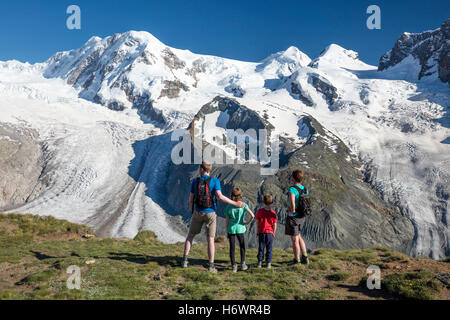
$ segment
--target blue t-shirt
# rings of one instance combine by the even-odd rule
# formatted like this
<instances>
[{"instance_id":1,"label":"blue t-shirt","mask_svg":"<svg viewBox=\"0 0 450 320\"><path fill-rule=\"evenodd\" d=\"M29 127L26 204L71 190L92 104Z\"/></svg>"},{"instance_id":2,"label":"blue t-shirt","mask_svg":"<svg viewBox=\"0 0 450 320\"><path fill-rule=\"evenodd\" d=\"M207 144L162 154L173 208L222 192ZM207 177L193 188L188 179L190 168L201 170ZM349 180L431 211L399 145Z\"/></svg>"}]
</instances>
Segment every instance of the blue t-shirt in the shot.
<instances>
[{"instance_id":1,"label":"blue t-shirt","mask_svg":"<svg viewBox=\"0 0 450 320\"><path fill-rule=\"evenodd\" d=\"M297 208L298 204L298 200L300 195L298 191L295 187L293 187L293 186L289 188L288 193L288 204L289 202L289 193L290 193L294 194L295 198L295 205ZM296 185L302 190L304 190L306 188L302 185L298 184ZM291 216L296 216L297 214L296 212L292 213L289 212L288 215ZM310 193L309 192L308 189L306 194Z\"/></svg>"},{"instance_id":2,"label":"blue t-shirt","mask_svg":"<svg viewBox=\"0 0 450 320\"><path fill-rule=\"evenodd\" d=\"M191 187L191 191L194 195L194 207L196 211L203 213L215 212L216 210L216 204L215 201L213 205L211 208L207 208L202 210L201 211L195 203L195 198L197 191L197 178L192 181ZM213 177L212 179L211 177L209 188L210 186L210 191L212 195L213 199L215 199L217 191L221 191L220 181L217 178ZM209 176L208 175L204 175L199 177L201 178L199 179L205 180L209 178Z\"/></svg>"}]
</instances>

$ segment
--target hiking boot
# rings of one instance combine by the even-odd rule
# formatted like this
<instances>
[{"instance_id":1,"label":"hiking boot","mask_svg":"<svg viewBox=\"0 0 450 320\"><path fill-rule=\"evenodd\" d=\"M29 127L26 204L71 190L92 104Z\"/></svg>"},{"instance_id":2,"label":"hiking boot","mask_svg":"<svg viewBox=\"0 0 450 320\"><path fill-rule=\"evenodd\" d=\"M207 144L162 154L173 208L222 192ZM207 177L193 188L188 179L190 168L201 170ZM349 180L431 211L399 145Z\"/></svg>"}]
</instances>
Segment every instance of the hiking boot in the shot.
<instances>
[{"instance_id":1,"label":"hiking boot","mask_svg":"<svg viewBox=\"0 0 450 320\"><path fill-rule=\"evenodd\" d=\"M247 264L243 263L241 265L241 270L244 271L248 270L248 268Z\"/></svg>"},{"instance_id":2,"label":"hiking boot","mask_svg":"<svg viewBox=\"0 0 450 320\"><path fill-rule=\"evenodd\" d=\"M238 267L237 264L233 264L232 267L232 272L236 273L238 271Z\"/></svg>"},{"instance_id":3,"label":"hiking boot","mask_svg":"<svg viewBox=\"0 0 450 320\"><path fill-rule=\"evenodd\" d=\"M294 258L293 261L292 261L289 263L287 264L290 266L300 264L300 260L298 260Z\"/></svg>"},{"instance_id":4,"label":"hiking boot","mask_svg":"<svg viewBox=\"0 0 450 320\"><path fill-rule=\"evenodd\" d=\"M262 261L258 261L257 268L262 268Z\"/></svg>"},{"instance_id":5,"label":"hiking boot","mask_svg":"<svg viewBox=\"0 0 450 320\"><path fill-rule=\"evenodd\" d=\"M271 262L268 262L266 266L268 268L266 269L271 269Z\"/></svg>"},{"instance_id":6,"label":"hiking boot","mask_svg":"<svg viewBox=\"0 0 450 320\"><path fill-rule=\"evenodd\" d=\"M209 266L208 271L212 273L217 273L217 269L215 267L214 263L210 263Z\"/></svg>"},{"instance_id":7,"label":"hiking boot","mask_svg":"<svg viewBox=\"0 0 450 320\"><path fill-rule=\"evenodd\" d=\"M183 268L187 268L189 263L187 259L183 260L182 261L181 265L182 267Z\"/></svg>"},{"instance_id":8,"label":"hiking boot","mask_svg":"<svg viewBox=\"0 0 450 320\"><path fill-rule=\"evenodd\" d=\"M301 258L301 264L305 264L307 265L309 264L309 260L308 256L302 255Z\"/></svg>"}]
</instances>

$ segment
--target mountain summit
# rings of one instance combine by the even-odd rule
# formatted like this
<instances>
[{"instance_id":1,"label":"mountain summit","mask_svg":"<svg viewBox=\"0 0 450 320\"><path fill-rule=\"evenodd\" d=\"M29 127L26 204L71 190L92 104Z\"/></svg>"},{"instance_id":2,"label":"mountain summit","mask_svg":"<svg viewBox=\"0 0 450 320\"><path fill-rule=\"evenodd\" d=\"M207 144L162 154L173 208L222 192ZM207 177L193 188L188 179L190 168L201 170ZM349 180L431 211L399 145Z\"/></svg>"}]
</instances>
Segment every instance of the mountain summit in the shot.
<instances>
[{"instance_id":1,"label":"mountain summit","mask_svg":"<svg viewBox=\"0 0 450 320\"><path fill-rule=\"evenodd\" d=\"M263 60L257 67L256 71L272 74L277 77L289 76L298 69L302 67L306 67L312 60L304 53L297 48L292 46L285 50L286 51L281 51L271 55Z\"/></svg>"},{"instance_id":2,"label":"mountain summit","mask_svg":"<svg viewBox=\"0 0 450 320\"><path fill-rule=\"evenodd\" d=\"M345 49L339 45L335 44L329 44L321 53L319 57L313 60L310 64L311 67L318 68L329 66L332 66L357 70L371 69L373 67L368 65L361 61L358 53L352 50Z\"/></svg>"},{"instance_id":3,"label":"mountain summit","mask_svg":"<svg viewBox=\"0 0 450 320\"><path fill-rule=\"evenodd\" d=\"M405 69L412 68L415 72L414 76L419 80L425 77L434 77L438 76L440 80L450 84L450 18L437 29L414 34L410 33L403 33L398 39L394 47L380 58L378 70L382 71L391 68L396 67L396 69Z\"/></svg>"},{"instance_id":4,"label":"mountain summit","mask_svg":"<svg viewBox=\"0 0 450 320\"><path fill-rule=\"evenodd\" d=\"M200 96L221 92L237 97L241 97L254 88L263 89L266 79L288 76L298 69L307 65L312 60L295 47L273 54L259 63L245 62L206 55L195 54L187 50L180 50L165 45L149 33L130 31L104 38L93 37L78 49L57 53L47 61L44 67L44 76L48 78L62 78L78 90L80 97L106 106L111 109L120 110L135 108L144 116L150 120L165 123L167 116L167 108L158 108L157 102L190 96L194 90Z\"/></svg>"}]
</instances>

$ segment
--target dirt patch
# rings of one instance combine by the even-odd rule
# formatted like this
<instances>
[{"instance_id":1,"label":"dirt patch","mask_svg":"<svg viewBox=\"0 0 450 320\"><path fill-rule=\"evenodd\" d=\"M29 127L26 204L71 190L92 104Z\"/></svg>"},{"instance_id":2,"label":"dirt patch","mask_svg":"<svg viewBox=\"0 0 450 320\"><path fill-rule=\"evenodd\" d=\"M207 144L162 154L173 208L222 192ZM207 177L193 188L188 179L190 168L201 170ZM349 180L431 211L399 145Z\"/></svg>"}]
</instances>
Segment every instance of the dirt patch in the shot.
<instances>
[{"instance_id":1,"label":"dirt patch","mask_svg":"<svg viewBox=\"0 0 450 320\"><path fill-rule=\"evenodd\" d=\"M0 229L4 229L10 232L12 232L17 229L18 229L17 225L10 223L6 221L0 221Z\"/></svg>"}]
</instances>

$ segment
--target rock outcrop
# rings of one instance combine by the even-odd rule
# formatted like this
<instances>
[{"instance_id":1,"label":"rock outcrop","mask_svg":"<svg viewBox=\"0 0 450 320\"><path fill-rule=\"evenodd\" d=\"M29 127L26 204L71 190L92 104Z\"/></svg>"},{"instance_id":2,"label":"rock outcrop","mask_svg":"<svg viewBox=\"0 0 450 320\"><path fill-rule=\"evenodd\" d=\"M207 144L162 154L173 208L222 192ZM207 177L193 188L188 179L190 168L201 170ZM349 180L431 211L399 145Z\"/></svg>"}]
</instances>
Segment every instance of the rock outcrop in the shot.
<instances>
[{"instance_id":1,"label":"rock outcrop","mask_svg":"<svg viewBox=\"0 0 450 320\"><path fill-rule=\"evenodd\" d=\"M37 133L31 130L16 127L5 124L0 124L0 210L4 211L15 208L34 198L39 190L40 183L39 179L43 168L41 147L36 141Z\"/></svg>"},{"instance_id":2,"label":"rock outcrop","mask_svg":"<svg viewBox=\"0 0 450 320\"><path fill-rule=\"evenodd\" d=\"M331 105L335 102L338 97L337 90L328 80L318 74L311 73L313 74L310 74L309 80L317 91L323 94L328 104Z\"/></svg>"},{"instance_id":3,"label":"rock outcrop","mask_svg":"<svg viewBox=\"0 0 450 320\"><path fill-rule=\"evenodd\" d=\"M298 125L309 132L307 142L299 148L287 139L281 138L280 170L273 176L260 176L260 164L230 165L213 165L212 175L221 179L224 194L228 196L233 186L238 186L243 190L244 198L252 210L257 210L265 193L271 193L274 197L279 223L275 245L285 247L290 246L290 239L284 235L284 223L287 212L287 199L286 192L290 185L289 179L292 169L297 168L306 171L305 185L310 189L314 205L313 215L307 219L303 232L309 248L329 247L342 249L374 247L379 245L406 252L410 250L414 236L414 229L410 220L380 198L379 194L364 180L364 175L359 169L361 165L342 141L324 128L314 118L305 115L300 121ZM167 171L167 200L172 212L183 215L185 221L189 221L190 215L186 209L189 196L189 184L198 173L198 165L177 165L171 164ZM228 111L231 115L238 110L243 114L247 113L253 116L241 116L236 118L244 121L230 123L229 128L248 128L248 119L257 115L235 101L226 98L216 97L213 103L206 104L196 116L196 121L215 110ZM250 246L256 246L255 224L252 224L246 238ZM226 233L224 219L218 218L218 235ZM261 117L252 121L252 125L268 125ZM224 204L218 203L218 215L223 218Z\"/></svg>"},{"instance_id":4,"label":"rock outcrop","mask_svg":"<svg viewBox=\"0 0 450 320\"><path fill-rule=\"evenodd\" d=\"M420 65L420 71L417 76L419 80L429 75L437 74L442 82L450 83L450 18L438 29L415 34L405 33L400 36L392 50L383 55L380 59L378 70L381 71L387 69L400 63L410 56L418 61Z\"/></svg>"},{"instance_id":5,"label":"rock outcrop","mask_svg":"<svg viewBox=\"0 0 450 320\"><path fill-rule=\"evenodd\" d=\"M308 92L310 92L309 89L315 90L321 95L328 105L333 105L336 100L338 99L337 88L327 79L324 76L317 73L308 71L304 72L300 72L298 71L293 74L285 79L285 83L283 84L288 90L292 97L301 101L307 106L314 106L314 102L313 99Z\"/></svg>"},{"instance_id":6,"label":"rock outcrop","mask_svg":"<svg viewBox=\"0 0 450 320\"><path fill-rule=\"evenodd\" d=\"M171 99L173 98L177 98L179 95L181 90L186 91L184 92L189 91L189 88L185 84L180 81L176 80L177 81L171 81L165 80L164 83L164 89L162 89L159 98L163 97L167 97Z\"/></svg>"}]
</instances>

